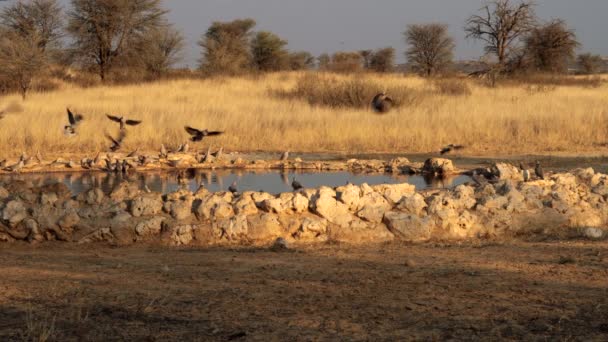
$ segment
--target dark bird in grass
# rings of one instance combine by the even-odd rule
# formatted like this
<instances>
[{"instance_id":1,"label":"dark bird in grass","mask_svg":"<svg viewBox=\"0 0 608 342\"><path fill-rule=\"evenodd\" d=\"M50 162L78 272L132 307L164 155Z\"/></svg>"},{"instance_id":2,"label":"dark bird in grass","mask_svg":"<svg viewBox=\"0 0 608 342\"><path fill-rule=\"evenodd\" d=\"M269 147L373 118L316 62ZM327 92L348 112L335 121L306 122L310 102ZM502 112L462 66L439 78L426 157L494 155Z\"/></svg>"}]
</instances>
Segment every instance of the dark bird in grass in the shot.
<instances>
[{"instance_id":1,"label":"dark bird in grass","mask_svg":"<svg viewBox=\"0 0 608 342\"><path fill-rule=\"evenodd\" d=\"M228 190L232 193L234 194L238 192L237 186L237 182L235 181L234 180L230 186L229 186Z\"/></svg>"},{"instance_id":2,"label":"dark bird in grass","mask_svg":"<svg viewBox=\"0 0 608 342\"><path fill-rule=\"evenodd\" d=\"M26 157L24 153L23 152L18 162L17 163L6 168L5 169L6 171L15 172L19 172L25 165Z\"/></svg>"},{"instance_id":3,"label":"dark bird in grass","mask_svg":"<svg viewBox=\"0 0 608 342\"><path fill-rule=\"evenodd\" d=\"M178 153L188 153L189 149L189 145L188 143L184 143L179 146L176 151Z\"/></svg>"},{"instance_id":4,"label":"dark bird in grass","mask_svg":"<svg viewBox=\"0 0 608 342\"><path fill-rule=\"evenodd\" d=\"M119 150L123 141L126 136L125 130L121 130L118 137L115 139L108 134L106 134L106 138L110 140L112 143L111 147L110 145L110 151L115 152Z\"/></svg>"},{"instance_id":5,"label":"dark bird in grass","mask_svg":"<svg viewBox=\"0 0 608 342\"><path fill-rule=\"evenodd\" d=\"M543 180L545 179L544 175L544 171L539 161L536 161L535 172L536 176L540 179Z\"/></svg>"},{"instance_id":6,"label":"dark bird in grass","mask_svg":"<svg viewBox=\"0 0 608 342\"><path fill-rule=\"evenodd\" d=\"M528 169L524 167L523 163L520 162L520 169L522 172L524 182L528 182L530 179L530 171Z\"/></svg>"},{"instance_id":7,"label":"dark bird in grass","mask_svg":"<svg viewBox=\"0 0 608 342\"><path fill-rule=\"evenodd\" d=\"M168 154L168 151L164 144L161 144L160 152L159 154L159 158L164 159L162 158L167 158Z\"/></svg>"},{"instance_id":8,"label":"dark bird in grass","mask_svg":"<svg viewBox=\"0 0 608 342\"><path fill-rule=\"evenodd\" d=\"M106 171L112 172L115 171L115 166L110 159L105 159L106 165Z\"/></svg>"},{"instance_id":9,"label":"dark bird in grass","mask_svg":"<svg viewBox=\"0 0 608 342\"><path fill-rule=\"evenodd\" d=\"M441 149L440 152L441 155L447 154L452 152L455 151L464 149L465 147L462 145L449 144Z\"/></svg>"},{"instance_id":10,"label":"dark bird in grass","mask_svg":"<svg viewBox=\"0 0 608 342\"><path fill-rule=\"evenodd\" d=\"M107 114L105 115L111 120L120 124L120 130L124 130L126 125L133 126L139 125L142 121L140 120L132 120L126 119L123 117L119 117Z\"/></svg>"},{"instance_id":11,"label":"dark bird in grass","mask_svg":"<svg viewBox=\"0 0 608 342\"><path fill-rule=\"evenodd\" d=\"M219 150L213 153L211 153L211 157L212 156L217 159L220 159L222 157L223 153L223 148L222 146Z\"/></svg>"},{"instance_id":12,"label":"dark bird in grass","mask_svg":"<svg viewBox=\"0 0 608 342\"><path fill-rule=\"evenodd\" d=\"M79 114L74 114L68 107L67 109L68 120L69 124L65 126L64 127L64 135L71 137L76 135L76 128L80 122L84 120L84 119L83 115Z\"/></svg>"},{"instance_id":13,"label":"dark bird in grass","mask_svg":"<svg viewBox=\"0 0 608 342\"><path fill-rule=\"evenodd\" d=\"M301 183L297 181L295 177L294 178L291 185L294 191L299 191L297 190L303 189L303 187Z\"/></svg>"},{"instance_id":14,"label":"dark bird in grass","mask_svg":"<svg viewBox=\"0 0 608 342\"><path fill-rule=\"evenodd\" d=\"M100 159L100 154L101 154L99 151L93 161L94 166L95 165L98 165L100 161L101 157Z\"/></svg>"},{"instance_id":15,"label":"dark bird in grass","mask_svg":"<svg viewBox=\"0 0 608 342\"><path fill-rule=\"evenodd\" d=\"M137 156L139 152L139 148L135 148L137 149L133 151L127 155L127 158L132 158L137 157Z\"/></svg>"},{"instance_id":16,"label":"dark bird in grass","mask_svg":"<svg viewBox=\"0 0 608 342\"><path fill-rule=\"evenodd\" d=\"M206 129L205 130L201 130L187 126L184 127L188 134L192 135L191 136L190 140L194 142L198 142L203 140L204 137L209 136L215 136L223 134L225 132L219 131L210 131Z\"/></svg>"},{"instance_id":17,"label":"dark bird in grass","mask_svg":"<svg viewBox=\"0 0 608 342\"><path fill-rule=\"evenodd\" d=\"M372 109L377 113L388 113L395 102L388 96L384 93L378 93L373 99L371 103Z\"/></svg>"}]
</instances>

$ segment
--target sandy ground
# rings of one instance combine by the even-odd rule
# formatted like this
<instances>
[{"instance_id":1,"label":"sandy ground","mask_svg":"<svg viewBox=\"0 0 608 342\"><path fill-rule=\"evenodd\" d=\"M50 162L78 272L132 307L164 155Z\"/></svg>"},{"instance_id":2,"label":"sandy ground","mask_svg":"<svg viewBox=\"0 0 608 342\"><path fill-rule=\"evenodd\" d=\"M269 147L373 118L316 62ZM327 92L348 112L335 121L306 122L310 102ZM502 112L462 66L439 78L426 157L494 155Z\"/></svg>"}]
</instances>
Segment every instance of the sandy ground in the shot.
<instances>
[{"instance_id":1,"label":"sandy ground","mask_svg":"<svg viewBox=\"0 0 608 342\"><path fill-rule=\"evenodd\" d=\"M155 246L120 247L49 244L34 247L26 245L0 245L0 340L7 341L50 335L50 339L59 341L116 340L160 341L169 340L219 341L364 340L498 340L608 340L608 242L532 242L512 241L504 243L425 244L415 245L397 243L360 247L333 245L297 246L287 252L275 252L259 248L174 248Z\"/></svg>"}]
</instances>

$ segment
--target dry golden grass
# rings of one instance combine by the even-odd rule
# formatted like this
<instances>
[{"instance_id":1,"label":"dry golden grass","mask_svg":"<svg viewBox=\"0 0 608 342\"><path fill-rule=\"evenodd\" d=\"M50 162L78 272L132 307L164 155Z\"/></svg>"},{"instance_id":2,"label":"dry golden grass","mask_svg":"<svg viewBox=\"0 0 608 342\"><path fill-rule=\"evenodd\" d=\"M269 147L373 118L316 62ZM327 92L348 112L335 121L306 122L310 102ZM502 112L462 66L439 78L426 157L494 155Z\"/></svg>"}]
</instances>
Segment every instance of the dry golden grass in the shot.
<instances>
[{"instance_id":1,"label":"dry golden grass","mask_svg":"<svg viewBox=\"0 0 608 342\"><path fill-rule=\"evenodd\" d=\"M204 80L185 80L126 86L96 87L84 89L65 84L58 90L46 93L32 93L23 104L17 95L0 99L0 109L18 102L21 111L14 111L0 121L0 158L17 155L22 151L58 155L69 152L88 153L107 149L108 145L103 133L116 134L117 126L105 118L106 112L144 120L142 125L131 129L124 150L130 150L138 146L147 151L157 150L161 143L174 146L188 139L183 125L227 131L224 136L207 139L197 147L204 150L210 144L240 151L361 152L377 152L412 153L437 151L442 145L450 143L467 145L466 154L585 153L601 153L606 151L608 127L608 87L605 83L597 88L572 86L532 87L521 85L508 85L496 88L486 88L469 79L470 95L454 96L437 88L437 82L397 75L383 76L368 75L340 76L330 75L340 82L363 77L388 89L405 88L415 90L416 98L386 115L377 115L366 109L312 106L305 100L276 96L277 92L294 89L303 75L296 73L281 73L253 78L220 78ZM79 136L69 139L63 137L63 125L67 122L65 106L85 115L86 119L79 128Z\"/></svg>"}]
</instances>

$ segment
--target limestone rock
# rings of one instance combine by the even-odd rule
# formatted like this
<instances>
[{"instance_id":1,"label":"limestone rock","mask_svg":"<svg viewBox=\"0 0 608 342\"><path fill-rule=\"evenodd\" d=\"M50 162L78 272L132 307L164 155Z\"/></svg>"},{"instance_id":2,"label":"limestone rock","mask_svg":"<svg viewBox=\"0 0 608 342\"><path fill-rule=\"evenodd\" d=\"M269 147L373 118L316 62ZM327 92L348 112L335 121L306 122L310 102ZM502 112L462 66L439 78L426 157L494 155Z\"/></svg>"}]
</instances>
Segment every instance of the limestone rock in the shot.
<instances>
[{"instance_id":1,"label":"limestone rock","mask_svg":"<svg viewBox=\"0 0 608 342\"><path fill-rule=\"evenodd\" d=\"M45 192L40 194L40 198L39 203L42 205L52 205L56 203L59 199L59 198L56 193L52 192Z\"/></svg>"},{"instance_id":2,"label":"limestone rock","mask_svg":"<svg viewBox=\"0 0 608 342\"><path fill-rule=\"evenodd\" d=\"M247 216L248 228L247 238L256 242L268 242L282 236L284 233L277 216L273 214L263 213L261 215Z\"/></svg>"},{"instance_id":3,"label":"limestone rock","mask_svg":"<svg viewBox=\"0 0 608 342\"><path fill-rule=\"evenodd\" d=\"M400 184L387 184L372 186L373 190L384 196L389 203L393 205L399 203L405 196L412 195L416 190L414 184L402 183Z\"/></svg>"},{"instance_id":4,"label":"limestone rock","mask_svg":"<svg viewBox=\"0 0 608 342\"><path fill-rule=\"evenodd\" d=\"M179 221L188 219L191 215L191 202L185 201L173 201L167 203L170 203L170 211L169 209L170 214L174 219Z\"/></svg>"},{"instance_id":5,"label":"limestone rock","mask_svg":"<svg viewBox=\"0 0 608 342\"><path fill-rule=\"evenodd\" d=\"M27 212L25 206L23 202L19 200L13 200L8 202L3 210L2 217L3 220L8 223L10 227L14 227L22 221L27 217Z\"/></svg>"},{"instance_id":6,"label":"limestone rock","mask_svg":"<svg viewBox=\"0 0 608 342\"><path fill-rule=\"evenodd\" d=\"M384 222L388 228L398 239L406 241L425 241L431 239L431 234L434 228L434 224L433 220L427 217L426 218L422 218L410 214L398 212L389 212L385 214Z\"/></svg>"},{"instance_id":7,"label":"limestone rock","mask_svg":"<svg viewBox=\"0 0 608 342\"><path fill-rule=\"evenodd\" d=\"M427 207L424 197L418 193L413 194L405 197L398 203L397 207L398 209L417 216L422 216L424 213L424 211Z\"/></svg>"},{"instance_id":8,"label":"limestone rock","mask_svg":"<svg viewBox=\"0 0 608 342\"><path fill-rule=\"evenodd\" d=\"M423 168L424 173L444 175L450 174L455 172L454 166L451 160L442 158L430 158L425 161Z\"/></svg>"},{"instance_id":9,"label":"limestone rock","mask_svg":"<svg viewBox=\"0 0 608 342\"><path fill-rule=\"evenodd\" d=\"M160 235L162 228L163 223L165 219L159 216L160 217L154 217L144 221L139 222L135 227L135 231L138 237L143 238L151 237Z\"/></svg>"},{"instance_id":10,"label":"limestone rock","mask_svg":"<svg viewBox=\"0 0 608 342\"><path fill-rule=\"evenodd\" d=\"M161 199L158 195L152 194L145 194L135 198L130 205L130 212L134 217L151 216L159 214L163 208L163 203Z\"/></svg>"},{"instance_id":11,"label":"limestone rock","mask_svg":"<svg viewBox=\"0 0 608 342\"><path fill-rule=\"evenodd\" d=\"M297 213L302 213L307 211L309 206L309 200L303 195L299 193L297 193L292 197L291 208Z\"/></svg>"},{"instance_id":12,"label":"limestone rock","mask_svg":"<svg viewBox=\"0 0 608 342\"><path fill-rule=\"evenodd\" d=\"M347 226L332 227L329 233L329 238L333 241L344 242L353 244L370 243L378 243L391 241L395 238L394 234L390 232L384 224L372 223L357 219L355 219Z\"/></svg>"},{"instance_id":13,"label":"limestone rock","mask_svg":"<svg viewBox=\"0 0 608 342\"><path fill-rule=\"evenodd\" d=\"M367 194L362 197L359 203L359 207L361 208L357 213L358 217L365 220L369 222L378 223L382 222L383 217L385 212L389 211L393 206L380 194L376 192L372 192Z\"/></svg>"},{"instance_id":14,"label":"limestone rock","mask_svg":"<svg viewBox=\"0 0 608 342\"><path fill-rule=\"evenodd\" d=\"M235 213L233 208L229 203L223 202L221 202L212 208L212 213L211 213L214 218L218 220L232 217Z\"/></svg>"},{"instance_id":15,"label":"limestone rock","mask_svg":"<svg viewBox=\"0 0 608 342\"><path fill-rule=\"evenodd\" d=\"M208 220L212 218L212 214L214 210L217 206L226 205L230 206L231 204L232 197L225 196L223 193L217 193L210 196L203 200L200 204L195 210L195 214L199 220L207 219Z\"/></svg>"},{"instance_id":16,"label":"limestone rock","mask_svg":"<svg viewBox=\"0 0 608 342\"><path fill-rule=\"evenodd\" d=\"M195 227L191 225L174 225L167 229L168 243L175 246L188 245L194 240L194 231Z\"/></svg>"},{"instance_id":17,"label":"limestone rock","mask_svg":"<svg viewBox=\"0 0 608 342\"><path fill-rule=\"evenodd\" d=\"M261 209L268 213L274 213L279 214L283 212L284 210L282 201L278 198L270 198L272 199L267 199L262 202L260 208L261 206Z\"/></svg>"},{"instance_id":18,"label":"limestone rock","mask_svg":"<svg viewBox=\"0 0 608 342\"><path fill-rule=\"evenodd\" d=\"M234 210L237 215L245 215L245 216L257 214L258 212L257 206L250 196L247 196L243 195L234 205Z\"/></svg>"},{"instance_id":19,"label":"limestone rock","mask_svg":"<svg viewBox=\"0 0 608 342\"><path fill-rule=\"evenodd\" d=\"M94 188L89 190L82 194L81 193L82 197L80 200L84 201L86 204L91 205L98 205L102 203L105 197L105 195L102 189L98 188Z\"/></svg>"},{"instance_id":20,"label":"limestone rock","mask_svg":"<svg viewBox=\"0 0 608 342\"><path fill-rule=\"evenodd\" d=\"M335 193L333 190L322 187L312 199L311 206L314 212L331 222L340 226L347 226L355 218L344 203L338 202L335 198Z\"/></svg>"},{"instance_id":21,"label":"limestone rock","mask_svg":"<svg viewBox=\"0 0 608 342\"><path fill-rule=\"evenodd\" d=\"M29 232L29 236L27 237L29 242L40 242L45 240L44 235L43 235L39 225L35 220L30 218L31 219L26 219L24 222L24 226L26 227Z\"/></svg>"},{"instance_id":22,"label":"limestone rock","mask_svg":"<svg viewBox=\"0 0 608 342\"><path fill-rule=\"evenodd\" d=\"M101 228L83 237L76 242L80 244L96 242L112 242L116 239L115 238L110 228Z\"/></svg>"},{"instance_id":23,"label":"limestone rock","mask_svg":"<svg viewBox=\"0 0 608 342\"><path fill-rule=\"evenodd\" d=\"M327 234L328 222L326 219L311 215L307 215L302 219L301 224L299 228L293 235L293 237L299 240L323 240L327 239Z\"/></svg>"},{"instance_id":24,"label":"limestone rock","mask_svg":"<svg viewBox=\"0 0 608 342\"><path fill-rule=\"evenodd\" d=\"M518 181L523 181L523 174L518 168L513 165L505 163L495 163L491 169L493 174L498 178L502 180L506 180L506 179Z\"/></svg>"},{"instance_id":25,"label":"limestone rock","mask_svg":"<svg viewBox=\"0 0 608 342\"><path fill-rule=\"evenodd\" d=\"M0 187L0 200L3 200L9 197L10 195L9 191L5 188L1 186Z\"/></svg>"},{"instance_id":26,"label":"limestone rock","mask_svg":"<svg viewBox=\"0 0 608 342\"><path fill-rule=\"evenodd\" d=\"M337 195L337 199L346 205L350 210L354 211L359 208L359 201L361 197L361 192L360 188L351 184L341 187L337 188L336 191Z\"/></svg>"},{"instance_id":27,"label":"limestone rock","mask_svg":"<svg viewBox=\"0 0 608 342\"><path fill-rule=\"evenodd\" d=\"M62 217L61 217L57 223L59 227L65 231L67 231L71 230L80 222L80 218L77 213L72 211L66 214Z\"/></svg>"},{"instance_id":28,"label":"limestone rock","mask_svg":"<svg viewBox=\"0 0 608 342\"><path fill-rule=\"evenodd\" d=\"M217 222L217 227L220 231L218 235L223 239L230 241L248 241L248 221L246 215L238 215L228 219L221 220Z\"/></svg>"}]
</instances>

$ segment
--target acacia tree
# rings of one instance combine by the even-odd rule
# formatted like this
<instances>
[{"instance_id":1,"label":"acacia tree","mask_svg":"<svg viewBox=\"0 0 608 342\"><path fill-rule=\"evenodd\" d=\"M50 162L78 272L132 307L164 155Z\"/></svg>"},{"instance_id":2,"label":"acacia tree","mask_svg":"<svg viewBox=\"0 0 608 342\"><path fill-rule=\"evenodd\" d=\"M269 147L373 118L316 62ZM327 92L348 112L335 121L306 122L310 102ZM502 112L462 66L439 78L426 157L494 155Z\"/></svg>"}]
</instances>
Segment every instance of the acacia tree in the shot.
<instances>
[{"instance_id":1,"label":"acacia tree","mask_svg":"<svg viewBox=\"0 0 608 342\"><path fill-rule=\"evenodd\" d=\"M228 74L232 75L241 74L250 70L252 57L251 54L250 43L251 31L257 23L252 19L241 19L230 22L214 22L202 37L198 44L203 48L200 69L208 73L217 74Z\"/></svg>"},{"instance_id":2,"label":"acacia tree","mask_svg":"<svg viewBox=\"0 0 608 342\"><path fill-rule=\"evenodd\" d=\"M404 34L408 47L406 52L406 56L411 67L416 71L428 77L432 76L438 72L444 70L452 63L453 55L453 51L455 46L453 38L449 37L447 24L434 24L409 25Z\"/></svg>"},{"instance_id":3,"label":"acacia tree","mask_svg":"<svg viewBox=\"0 0 608 342\"><path fill-rule=\"evenodd\" d=\"M340 51L342 52L337 52L332 55L331 60L329 67L330 70L336 72L354 72L362 70L362 56L357 52L344 52Z\"/></svg>"},{"instance_id":4,"label":"acacia tree","mask_svg":"<svg viewBox=\"0 0 608 342\"><path fill-rule=\"evenodd\" d=\"M282 39L274 33L266 31L261 31L255 35L251 43L252 57L255 68L260 71L276 71L286 69L289 64L289 53L285 47L288 43L287 41Z\"/></svg>"},{"instance_id":5,"label":"acacia tree","mask_svg":"<svg viewBox=\"0 0 608 342\"><path fill-rule=\"evenodd\" d=\"M315 64L315 59L309 52L305 51L299 51L297 52L293 52L289 54L289 66L291 70L299 70L312 69Z\"/></svg>"},{"instance_id":6,"label":"acacia tree","mask_svg":"<svg viewBox=\"0 0 608 342\"><path fill-rule=\"evenodd\" d=\"M15 32L3 30L0 30L0 79L8 83L8 88L18 89L23 99L25 99L31 87L33 78L39 74L46 64L47 60L44 52L40 47L40 38L35 34L25 37Z\"/></svg>"},{"instance_id":7,"label":"acacia tree","mask_svg":"<svg viewBox=\"0 0 608 342\"><path fill-rule=\"evenodd\" d=\"M330 66L331 61L331 57L327 53L323 53L317 57L318 67L319 70L328 70Z\"/></svg>"},{"instance_id":8,"label":"acacia tree","mask_svg":"<svg viewBox=\"0 0 608 342\"><path fill-rule=\"evenodd\" d=\"M530 32L534 27L536 22L536 18L534 10L534 2L531 0L522 0L516 4L509 0L496 0L490 2L480 10L481 14L471 16L467 21L465 28L467 34L467 38L473 38L481 40L485 43L485 49L486 53L495 55L500 66L504 65L516 47L516 43Z\"/></svg>"},{"instance_id":9,"label":"acacia tree","mask_svg":"<svg viewBox=\"0 0 608 342\"><path fill-rule=\"evenodd\" d=\"M140 62L148 73L155 78L159 78L183 58L183 50L185 45L182 33L169 24L153 29L140 39L137 47L134 51L132 59Z\"/></svg>"},{"instance_id":10,"label":"acacia tree","mask_svg":"<svg viewBox=\"0 0 608 342\"><path fill-rule=\"evenodd\" d=\"M567 72L569 62L575 59L575 49L580 45L577 40L574 32L568 28L564 20L556 19L544 25L533 29L525 40L525 52L537 70L548 72Z\"/></svg>"},{"instance_id":11,"label":"acacia tree","mask_svg":"<svg viewBox=\"0 0 608 342\"><path fill-rule=\"evenodd\" d=\"M600 71L604 62L600 55L596 55L589 53L585 53L578 56L577 61L582 72L586 74L592 74L596 73Z\"/></svg>"},{"instance_id":12,"label":"acacia tree","mask_svg":"<svg viewBox=\"0 0 608 342\"><path fill-rule=\"evenodd\" d=\"M28 1L19 1L10 6L4 8L0 14L0 25L8 30L17 34L24 38L36 39L39 48L44 51L49 47L57 47L61 38L63 26L62 15L62 10L56 0L30 0Z\"/></svg>"},{"instance_id":13,"label":"acacia tree","mask_svg":"<svg viewBox=\"0 0 608 342\"><path fill-rule=\"evenodd\" d=\"M126 55L130 48L138 45L140 39L163 25L166 10L162 9L160 0L71 0L72 8L69 14L68 32L72 35L73 41L72 51L75 57L80 58L83 62L95 65L101 80L103 81L117 59Z\"/></svg>"},{"instance_id":14,"label":"acacia tree","mask_svg":"<svg viewBox=\"0 0 608 342\"><path fill-rule=\"evenodd\" d=\"M393 71L395 63L395 49L391 47L387 47L385 48L379 49L373 52L371 55L368 68L373 71L382 73L389 72Z\"/></svg>"},{"instance_id":15,"label":"acacia tree","mask_svg":"<svg viewBox=\"0 0 608 342\"><path fill-rule=\"evenodd\" d=\"M371 62L372 57L374 53L373 50L360 50L359 53L361 56L363 60L363 68L368 69L370 68Z\"/></svg>"}]
</instances>

